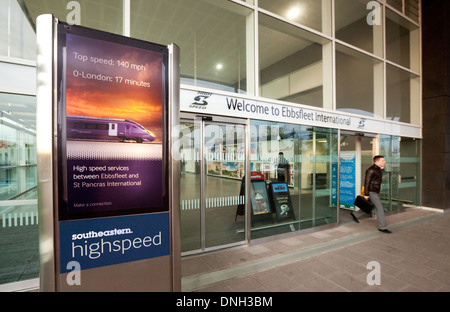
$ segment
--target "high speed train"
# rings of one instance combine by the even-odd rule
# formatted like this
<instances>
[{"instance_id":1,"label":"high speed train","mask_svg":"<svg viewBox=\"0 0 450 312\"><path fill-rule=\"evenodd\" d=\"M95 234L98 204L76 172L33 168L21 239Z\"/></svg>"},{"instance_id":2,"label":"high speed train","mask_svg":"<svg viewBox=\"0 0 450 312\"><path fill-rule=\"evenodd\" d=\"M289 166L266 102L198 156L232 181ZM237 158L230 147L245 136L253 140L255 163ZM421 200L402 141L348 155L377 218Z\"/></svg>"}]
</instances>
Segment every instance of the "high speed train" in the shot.
<instances>
[{"instance_id":1,"label":"high speed train","mask_svg":"<svg viewBox=\"0 0 450 312\"><path fill-rule=\"evenodd\" d=\"M76 116L67 116L66 129L67 127L67 139L72 140L106 141L132 142L141 143L149 143L155 141L155 135L150 131L139 124L133 121L122 119Z\"/></svg>"}]
</instances>

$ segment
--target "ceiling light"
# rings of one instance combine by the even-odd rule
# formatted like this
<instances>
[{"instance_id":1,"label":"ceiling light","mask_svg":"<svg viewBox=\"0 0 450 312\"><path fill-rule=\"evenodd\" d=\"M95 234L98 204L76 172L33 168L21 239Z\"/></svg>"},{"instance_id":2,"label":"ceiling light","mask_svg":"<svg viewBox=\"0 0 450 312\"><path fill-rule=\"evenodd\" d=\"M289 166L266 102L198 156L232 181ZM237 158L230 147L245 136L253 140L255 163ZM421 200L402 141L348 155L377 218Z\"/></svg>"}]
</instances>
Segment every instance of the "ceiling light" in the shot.
<instances>
[{"instance_id":1,"label":"ceiling light","mask_svg":"<svg viewBox=\"0 0 450 312\"><path fill-rule=\"evenodd\" d=\"M223 65L219 63L220 64L217 64L216 68L217 70L221 70L223 67Z\"/></svg>"},{"instance_id":2,"label":"ceiling light","mask_svg":"<svg viewBox=\"0 0 450 312\"><path fill-rule=\"evenodd\" d=\"M287 18L290 19L294 19L298 17L299 16L301 11L299 7L294 7L290 9L287 14Z\"/></svg>"}]
</instances>

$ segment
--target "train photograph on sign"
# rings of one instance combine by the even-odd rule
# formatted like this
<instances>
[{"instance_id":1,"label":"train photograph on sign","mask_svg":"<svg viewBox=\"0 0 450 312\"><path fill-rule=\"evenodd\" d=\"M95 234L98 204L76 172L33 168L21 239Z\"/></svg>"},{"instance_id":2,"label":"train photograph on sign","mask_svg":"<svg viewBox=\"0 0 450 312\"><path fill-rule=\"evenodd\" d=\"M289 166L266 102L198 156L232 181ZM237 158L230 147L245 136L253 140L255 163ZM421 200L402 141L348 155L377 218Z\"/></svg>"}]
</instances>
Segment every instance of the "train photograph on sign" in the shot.
<instances>
[{"instance_id":1,"label":"train photograph on sign","mask_svg":"<svg viewBox=\"0 0 450 312\"><path fill-rule=\"evenodd\" d=\"M70 140L106 141L116 141L126 143L150 143L154 141L156 137L153 133L134 121L119 119L95 117L73 116L67 116L67 139Z\"/></svg>"}]
</instances>

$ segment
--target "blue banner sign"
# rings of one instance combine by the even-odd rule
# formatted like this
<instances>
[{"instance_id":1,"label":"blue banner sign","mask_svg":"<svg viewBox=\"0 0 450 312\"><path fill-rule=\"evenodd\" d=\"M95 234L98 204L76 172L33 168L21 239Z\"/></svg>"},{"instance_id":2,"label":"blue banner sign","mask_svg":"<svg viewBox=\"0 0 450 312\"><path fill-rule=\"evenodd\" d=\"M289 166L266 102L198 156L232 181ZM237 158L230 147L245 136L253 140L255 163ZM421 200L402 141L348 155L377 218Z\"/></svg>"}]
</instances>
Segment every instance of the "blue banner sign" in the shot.
<instances>
[{"instance_id":1,"label":"blue banner sign","mask_svg":"<svg viewBox=\"0 0 450 312\"><path fill-rule=\"evenodd\" d=\"M353 152L341 152L340 161L340 206L344 205L346 209L347 208L354 208L354 202L356 195L355 189L356 185L356 154Z\"/></svg>"},{"instance_id":2,"label":"blue banner sign","mask_svg":"<svg viewBox=\"0 0 450 312\"><path fill-rule=\"evenodd\" d=\"M60 232L60 272L65 274L73 270L67 265L73 261L78 262L83 270L134 261L165 256L170 254L169 217L169 212L158 213L105 218L65 221L59 222Z\"/></svg>"}]
</instances>

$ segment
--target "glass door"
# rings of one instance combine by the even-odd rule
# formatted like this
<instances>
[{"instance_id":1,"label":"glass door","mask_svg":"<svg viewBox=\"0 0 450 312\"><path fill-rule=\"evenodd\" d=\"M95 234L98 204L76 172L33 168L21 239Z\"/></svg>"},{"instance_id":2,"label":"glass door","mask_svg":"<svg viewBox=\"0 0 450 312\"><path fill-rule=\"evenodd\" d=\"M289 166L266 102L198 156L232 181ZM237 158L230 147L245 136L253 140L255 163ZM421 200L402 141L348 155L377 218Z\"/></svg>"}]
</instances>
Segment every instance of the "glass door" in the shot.
<instances>
[{"instance_id":1,"label":"glass door","mask_svg":"<svg viewBox=\"0 0 450 312\"><path fill-rule=\"evenodd\" d=\"M386 167L384 171L382 188L380 193L384 204L385 210L390 211L398 211L405 207L420 205L420 141L412 138L384 135L380 135L380 154L385 156L386 162Z\"/></svg>"},{"instance_id":2,"label":"glass door","mask_svg":"<svg viewBox=\"0 0 450 312\"><path fill-rule=\"evenodd\" d=\"M182 119L180 133L181 181L181 244L183 253L195 253L227 246L244 243L246 236L245 190L242 186L246 170L246 126L242 120L234 121L225 120L218 117L196 117L189 119Z\"/></svg>"},{"instance_id":3,"label":"glass door","mask_svg":"<svg viewBox=\"0 0 450 312\"><path fill-rule=\"evenodd\" d=\"M203 140L204 146L204 170L203 179L204 183L205 219L205 248L212 247L240 242L245 240L244 231L245 218L239 216L239 206L244 204L245 194L245 190L241 193L241 188L245 174L245 126L242 125L206 122L204 126L204 136Z\"/></svg>"},{"instance_id":4,"label":"glass door","mask_svg":"<svg viewBox=\"0 0 450 312\"><path fill-rule=\"evenodd\" d=\"M187 120L180 122L180 137L179 141L180 161L180 199L181 221L181 244L182 252L201 249L202 244L201 229L201 205L200 201L201 195L201 137L202 123Z\"/></svg>"},{"instance_id":5,"label":"glass door","mask_svg":"<svg viewBox=\"0 0 450 312\"><path fill-rule=\"evenodd\" d=\"M362 194L363 190L365 176L365 172L373 163L373 157L376 153L376 136L367 134L358 134L351 132L341 131L340 156L340 208L355 210L353 203L356 196Z\"/></svg>"}]
</instances>

